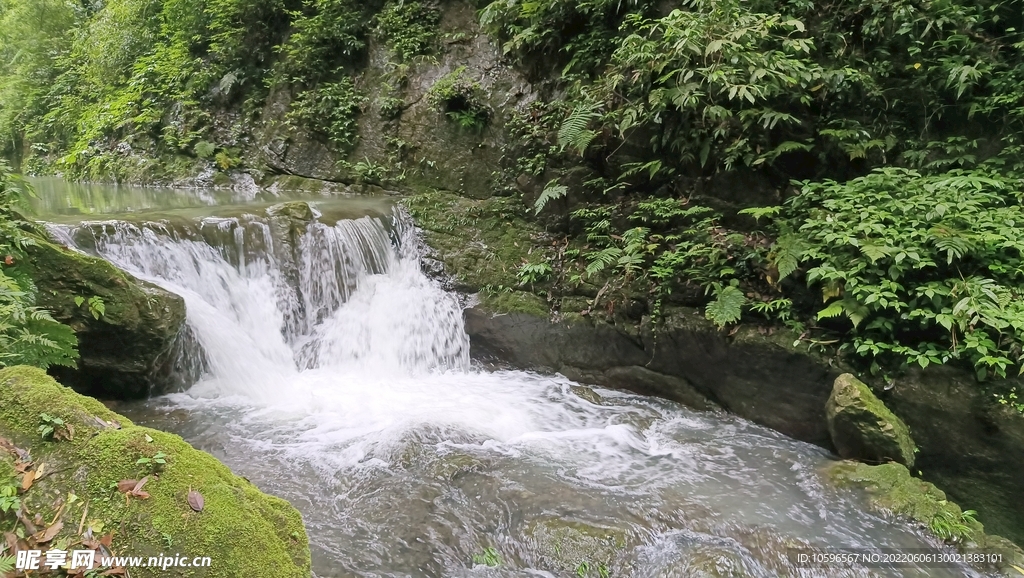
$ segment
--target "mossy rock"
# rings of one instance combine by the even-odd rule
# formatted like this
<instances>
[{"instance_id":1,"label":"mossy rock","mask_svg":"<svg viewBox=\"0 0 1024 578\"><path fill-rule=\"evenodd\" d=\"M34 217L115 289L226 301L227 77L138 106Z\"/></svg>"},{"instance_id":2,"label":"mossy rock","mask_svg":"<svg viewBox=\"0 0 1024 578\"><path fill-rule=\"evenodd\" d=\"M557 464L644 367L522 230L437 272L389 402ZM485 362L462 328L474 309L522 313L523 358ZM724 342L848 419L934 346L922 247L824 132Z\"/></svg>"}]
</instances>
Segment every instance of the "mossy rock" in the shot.
<instances>
[{"instance_id":1,"label":"mossy rock","mask_svg":"<svg viewBox=\"0 0 1024 578\"><path fill-rule=\"evenodd\" d=\"M0 370L0 435L31 454L32 462L45 473L21 498L30 518L39 513L42 520L64 523L50 545L76 544L90 528L95 537L112 534L111 550L118 555L147 557L178 554L189 557L211 557L212 567L169 570L132 568L132 576L187 576L201 578L310 577L310 553L300 514L284 500L266 495L205 452L197 450L175 435L137 426L95 401L60 385L38 368L18 367ZM44 441L38 432L42 412L61 419L73 429L71 440ZM132 498L116 489L117 481L149 477L143 488L149 499ZM155 471L137 463L140 458L150 458L161 452L166 455L166 465ZM186 499L192 490L199 492L206 501L201 511L195 512ZM4 518L5 528L13 522Z\"/></svg>"},{"instance_id":2,"label":"mossy rock","mask_svg":"<svg viewBox=\"0 0 1024 578\"><path fill-rule=\"evenodd\" d=\"M185 323L185 305L181 297L127 274L104 260L77 252L39 237L27 250L29 258L24 266L37 288L37 304L51 311L55 319L70 326L77 334L81 359L77 369L55 368L53 374L68 386L86 394L119 399L143 398L153 393L160 393L178 386L173 374L175 345ZM102 299L104 311L97 319L90 310L88 300L94 297Z\"/></svg>"},{"instance_id":3,"label":"mossy rock","mask_svg":"<svg viewBox=\"0 0 1024 578\"><path fill-rule=\"evenodd\" d=\"M284 217L300 221L307 222L314 220L316 218L316 214L310 203L303 201L292 201L273 205L266 210L268 216L273 217Z\"/></svg>"},{"instance_id":4,"label":"mossy rock","mask_svg":"<svg viewBox=\"0 0 1024 578\"><path fill-rule=\"evenodd\" d=\"M894 460L911 468L914 463L916 448L905 423L888 409L871 391L865 384L850 374L843 374L835 380L832 392L826 404L826 416L832 440L840 456L849 459L856 459L876 463Z\"/></svg>"},{"instance_id":5,"label":"mossy rock","mask_svg":"<svg viewBox=\"0 0 1024 578\"><path fill-rule=\"evenodd\" d=\"M841 486L861 488L867 492L869 508L883 513L908 518L919 523L941 539L955 542L958 547L1001 554L1003 562L995 565L994 569L1005 572L1010 576L1016 576L1011 569L1011 564L1024 568L1024 551L1005 538L985 533L983 524L963 512L959 505L948 500L944 492L929 482L913 477L904 465L892 462L880 465L872 465L850 461L834 462L827 467L826 476ZM944 522L957 521L963 528L952 536L939 534ZM994 568L982 567L979 569L990 570Z\"/></svg>"},{"instance_id":6,"label":"mossy rock","mask_svg":"<svg viewBox=\"0 0 1024 578\"><path fill-rule=\"evenodd\" d=\"M553 572L560 576L594 576L621 575L622 562L619 558L622 553L628 551L630 542L628 533L620 529L601 527L581 522L558 518L534 520L526 528L527 537L535 546L540 559L536 561L540 568Z\"/></svg>"}]
</instances>

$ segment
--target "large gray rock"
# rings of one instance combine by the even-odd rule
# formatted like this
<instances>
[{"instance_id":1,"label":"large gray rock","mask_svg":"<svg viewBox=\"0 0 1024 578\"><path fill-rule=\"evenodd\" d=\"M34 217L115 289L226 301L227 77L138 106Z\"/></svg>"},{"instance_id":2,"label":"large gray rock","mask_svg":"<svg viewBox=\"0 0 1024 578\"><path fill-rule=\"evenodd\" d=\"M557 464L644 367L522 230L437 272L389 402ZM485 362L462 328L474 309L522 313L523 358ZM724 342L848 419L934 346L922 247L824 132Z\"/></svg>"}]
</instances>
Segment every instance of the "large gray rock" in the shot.
<instances>
[{"instance_id":1,"label":"large gray rock","mask_svg":"<svg viewBox=\"0 0 1024 578\"><path fill-rule=\"evenodd\" d=\"M826 407L828 427L834 445L841 457L875 463L894 461L910 467L914 465L916 448L910 435L910 430L903 421L889 410L882 401L877 398L866 385L851 374L843 374L836 379Z\"/></svg>"}]
</instances>

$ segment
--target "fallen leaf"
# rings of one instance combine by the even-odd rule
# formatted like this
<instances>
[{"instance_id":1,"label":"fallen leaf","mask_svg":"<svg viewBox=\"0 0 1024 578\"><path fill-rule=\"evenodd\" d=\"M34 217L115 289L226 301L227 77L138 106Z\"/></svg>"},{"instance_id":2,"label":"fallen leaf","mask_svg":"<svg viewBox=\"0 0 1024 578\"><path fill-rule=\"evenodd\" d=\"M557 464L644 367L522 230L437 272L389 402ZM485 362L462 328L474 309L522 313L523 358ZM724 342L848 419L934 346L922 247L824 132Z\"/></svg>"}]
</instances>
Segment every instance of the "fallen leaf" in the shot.
<instances>
[{"instance_id":1,"label":"fallen leaf","mask_svg":"<svg viewBox=\"0 0 1024 578\"><path fill-rule=\"evenodd\" d=\"M38 543L41 544L50 542L63 528L64 523L59 521L44 531L37 534L32 538Z\"/></svg>"},{"instance_id":2,"label":"fallen leaf","mask_svg":"<svg viewBox=\"0 0 1024 578\"><path fill-rule=\"evenodd\" d=\"M46 467L46 463L40 463L38 467L37 467L35 471L34 478L35 480L39 480L42 476L44 472Z\"/></svg>"},{"instance_id":3,"label":"fallen leaf","mask_svg":"<svg viewBox=\"0 0 1024 578\"><path fill-rule=\"evenodd\" d=\"M147 476L138 481L138 482L131 491L130 490L126 496L126 500L128 495L133 496L140 499L147 499L151 496L149 493L142 490L142 487L149 481L149 476Z\"/></svg>"},{"instance_id":4,"label":"fallen leaf","mask_svg":"<svg viewBox=\"0 0 1024 578\"><path fill-rule=\"evenodd\" d=\"M203 511L205 503L204 497L199 492L194 490L190 490L187 496L187 501L192 510L199 512Z\"/></svg>"},{"instance_id":5,"label":"fallen leaf","mask_svg":"<svg viewBox=\"0 0 1024 578\"><path fill-rule=\"evenodd\" d=\"M34 481L35 477L35 473L30 471L23 474L21 486L22 491L28 491L31 487Z\"/></svg>"},{"instance_id":6,"label":"fallen leaf","mask_svg":"<svg viewBox=\"0 0 1024 578\"><path fill-rule=\"evenodd\" d=\"M122 493L127 493L132 491L138 483L138 480L132 479L127 479L118 482L117 485L118 491Z\"/></svg>"},{"instance_id":7,"label":"fallen leaf","mask_svg":"<svg viewBox=\"0 0 1024 578\"><path fill-rule=\"evenodd\" d=\"M149 478L150 477L146 476L144 477L138 481L134 488L133 487L132 493L136 493L140 491L143 486L148 482Z\"/></svg>"},{"instance_id":8,"label":"fallen leaf","mask_svg":"<svg viewBox=\"0 0 1024 578\"><path fill-rule=\"evenodd\" d=\"M100 574L100 576L124 576L127 574L125 568L116 567L108 570Z\"/></svg>"},{"instance_id":9,"label":"fallen leaf","mask_svg":"<svg viewBox=\"0 0 1024 578\"><path fill-rule=\"evenodd\" d=\"M112 544L113 537L113 533L108 533L101 537L99 541L100 544L108 548L110 548Z\"/></svg>"}]
</instances>

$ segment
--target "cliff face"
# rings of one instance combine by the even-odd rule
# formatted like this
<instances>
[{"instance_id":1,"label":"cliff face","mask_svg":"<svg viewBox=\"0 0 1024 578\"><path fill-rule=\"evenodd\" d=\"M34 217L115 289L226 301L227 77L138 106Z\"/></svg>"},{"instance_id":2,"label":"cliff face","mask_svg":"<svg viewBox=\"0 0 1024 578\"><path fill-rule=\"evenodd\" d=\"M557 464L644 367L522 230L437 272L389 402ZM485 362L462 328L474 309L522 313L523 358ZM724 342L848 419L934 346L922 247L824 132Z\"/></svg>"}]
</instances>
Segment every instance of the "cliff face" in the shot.
<instances>
[{"instance_id":1,"label":"cliff face","mask_svg":"<svg viewBox=\"0 0 1024 578\"><path fill-rule=\"evenodd\" d=\"M490 196L500 184L495 178L509 139L506 125L515 112L525 110L536 97L535 88L502 58L499 50L480 30L474 8L467 2L458 1L444 4L439 25L437 53L400 63L384 42L370 40L365 66L356 77L356 86L365 99L358 120L358 139L345 164L339 165L340 154L307 133L283 121L289 107L289 94L275 93L268 100L261 122L256 129L259 154L256 165L264 163L269 170L317 179L367 182L392 187L439 188L478 198ZM474 105L487 116L480 126L460 126L445 109L447 104L432 97L432 89L454 75L473 88Z\"/></svg>"}]
</instances>

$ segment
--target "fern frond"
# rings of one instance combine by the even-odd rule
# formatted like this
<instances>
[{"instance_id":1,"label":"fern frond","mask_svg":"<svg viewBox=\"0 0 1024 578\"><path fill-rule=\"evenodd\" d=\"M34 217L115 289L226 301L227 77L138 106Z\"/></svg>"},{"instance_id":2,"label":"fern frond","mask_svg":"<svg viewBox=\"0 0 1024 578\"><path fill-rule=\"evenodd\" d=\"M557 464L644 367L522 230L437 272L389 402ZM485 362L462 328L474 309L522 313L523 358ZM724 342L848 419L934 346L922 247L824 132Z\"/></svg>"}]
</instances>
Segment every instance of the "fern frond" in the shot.
<instances>
[{"instance_id":1,"label":"fern frond","mask_svg":"<svg viewBox=\"0 0 1024 578\"><path fill-rule=\"evenodd\" d=\"M600 117L593 105L580 105L575 108L563 122L558 132L558 143L563 150L570 146L582 155L598 133L587 129L590 122Z\"/></svg>"},{"instance_id":2,"label":"fern frond","mask_svg":"<svg viewBox=\"0 0 1024 578\"><path fill-rule=\"evenodd\" d=\"M539 214L550 201L565 197L568 192L568 187L562 185L558 185L553 182L548 184L548 185L537 199L534 206L535 214Z\"/></svg>"}]
</instances>

